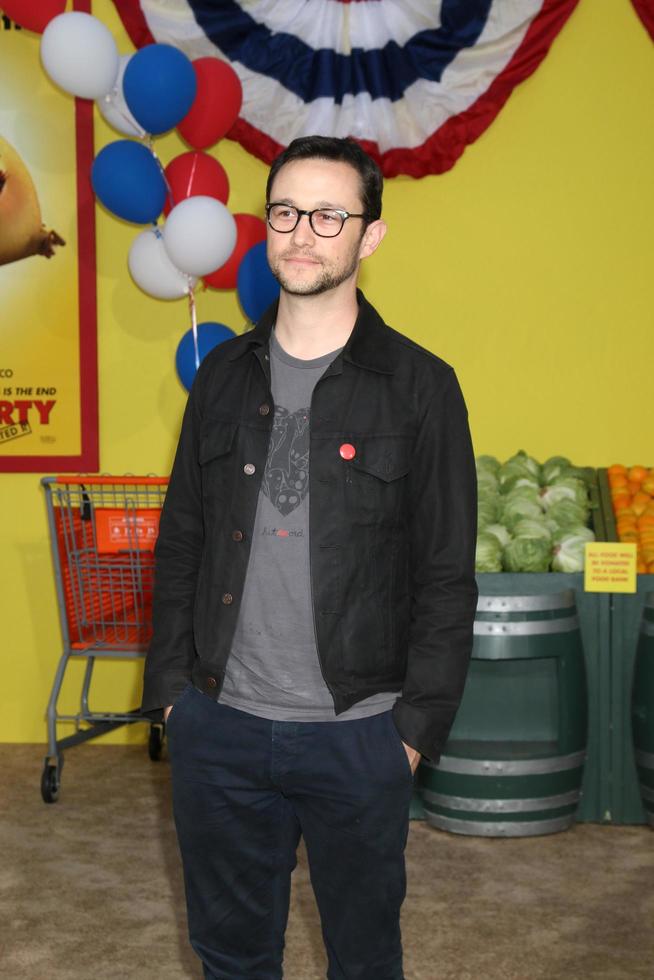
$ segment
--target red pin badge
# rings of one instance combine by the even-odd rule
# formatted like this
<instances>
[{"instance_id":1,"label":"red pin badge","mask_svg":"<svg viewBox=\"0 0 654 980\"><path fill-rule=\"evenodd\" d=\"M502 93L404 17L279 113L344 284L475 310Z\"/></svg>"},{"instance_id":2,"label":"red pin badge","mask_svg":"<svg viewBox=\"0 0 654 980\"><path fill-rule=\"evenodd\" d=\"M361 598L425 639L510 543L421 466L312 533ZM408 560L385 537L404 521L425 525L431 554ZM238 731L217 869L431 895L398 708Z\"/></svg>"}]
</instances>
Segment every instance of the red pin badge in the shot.
<instances>
[{"instance_id":1,"label":"red pin badge","mask_svg":"<svg viewBox=\"0 0 654 980\"><path fill-rule=\"evenodd\" d=\"M339 451L340 456L345 460L350 460L354 458L356 454L355 446L349 443L345 443L340 446Z\"/></svg>"}]
</instances>

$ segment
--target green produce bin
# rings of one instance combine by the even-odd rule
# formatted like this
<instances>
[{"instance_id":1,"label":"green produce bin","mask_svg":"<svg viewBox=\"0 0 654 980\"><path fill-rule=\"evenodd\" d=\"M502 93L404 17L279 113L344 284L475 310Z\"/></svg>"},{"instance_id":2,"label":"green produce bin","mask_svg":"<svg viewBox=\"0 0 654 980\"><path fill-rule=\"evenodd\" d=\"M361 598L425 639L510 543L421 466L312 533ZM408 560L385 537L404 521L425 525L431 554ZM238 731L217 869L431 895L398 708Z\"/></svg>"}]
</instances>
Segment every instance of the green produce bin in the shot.
<instances>
[{"instance_id":1,"label":"green produce bin","mask_svg":"<svg viewBox=\"0 0 654 980\"><path fill-rule=\"evenodd\" d=\"M607 819L618 824L643 824L647 819L642 799L634 752L634 735L632 721L632 699L635 694L634 686L644 682L634 675L647 595L654 594L654 574L638 574L637 579L637 590L635 594L610 594L610 638L611 654L610 677L610 774ZM606 469L599 469L598 474L601 508L606 531L606 540L614 541L618 539Z\"/></svg>"},{"instance_id":2,"label":"green produce bin","mask_svg":"<svg viewBox=\"0 0 654 980\"><path fill-rule=\"evenodd\" d=\"M646 597L635 664L632 698L632 718L634 755L640 788L640 792L646 819L649 825L654 827L654 591Z\"/></svg>"},{"instance_id":3,"label":"green produce bin","mask_svg":"<svg viewBox=\"0 0 654 980\"><path fill-rule=\"evenodd\" d=\"M632 699L639 700L649 697L650 711L654 710L654 692L640 692L636 689L645 682L644 667L637 673L635 669L646 605L647 597L654 594L654 575L638 575L636 594L611 595L612 702L611 707L611 775L610 818L613 822L623 824L641 824L647 820L640 789L634 749L634 735L632 721Z\"/></svg>"},{"instance_id":4,"label":"green produce bin","mask_svg":"<svg viewBox=\"0 0 654 980\"><path fill-rule=\"evenodd\" d=\"M610 790L608 778L611 742L609 713L610 701L610 639L609 595L583 592L583 574L546 573L540 574L487 573L477 575L480 595L485 597L542 596L572 591L579 624L578 637L583 655L587 692L586 759L581 780L581 799L574 819L585 821L610 821ZM533 738L534 724L539 725L542 732L560 727L558 713L567 701L559 698L551 663L552 655L541 658L537 657L525 667L518 667L519 659L508 670L510 688L514 697L524 702L516 716L511 741L524 740L526 753L530 751L529 743L543 740ZM561 776L565 769L560 769L542 795L551 796L573 791L581 773L581 767L573 766L566 776ZM498 689L496 685L487 716L479 719L489 735L492 724L503 725L505 720L498 708ZM432 783L432 767L424 760L418 770L417 785L422 796ZM572 685L577 688L578 728L583 727L586 706L582 702L578 678ZM423 814L414 798L413 817L426 816L423 798ZM534 697L542 699L532 717L528 706L534 706ZM493 665L490 661L480 669L489 673ZM457 716L451 737L456 739ZM466 716L462 715L460 724L467 724ZM484 698L478 707L484 711ZM575 755L563 750L560 755ZM499 741L505 735L498 730ZM567 788L561 785L568 778ZM476 688L480 678L474 678Z\"/></svg>"}]
</instances>

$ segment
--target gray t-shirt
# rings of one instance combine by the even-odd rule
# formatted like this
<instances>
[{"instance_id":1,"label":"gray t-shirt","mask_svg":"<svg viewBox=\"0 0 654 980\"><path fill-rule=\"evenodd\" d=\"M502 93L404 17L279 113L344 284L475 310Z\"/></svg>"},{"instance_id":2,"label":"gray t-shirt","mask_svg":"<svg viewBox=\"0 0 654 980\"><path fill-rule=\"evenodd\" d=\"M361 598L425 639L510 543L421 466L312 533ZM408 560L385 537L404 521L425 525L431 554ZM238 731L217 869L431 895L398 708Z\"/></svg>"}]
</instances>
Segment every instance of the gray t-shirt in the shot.
<instances>
[{"instance_id":1,"label":"gray t-shirt","mask_svg":"<svg viewBox=\"0 0 654 980\"><path fill-rule=\"evenodd\" d=\"M270 347L271 384L275 413L266 466L258 501L250 558L234 639L219 700L228 705L268 719L296 721L339 721L372 715L391 708L399 694L386 692L366 698L336 718L332 698L322 676L316 645L310 584L309 545L309 489L310 405L314 387L339 350L311 360L300 360L283 351L273 332Z\"/></svg>"}]
</instances>

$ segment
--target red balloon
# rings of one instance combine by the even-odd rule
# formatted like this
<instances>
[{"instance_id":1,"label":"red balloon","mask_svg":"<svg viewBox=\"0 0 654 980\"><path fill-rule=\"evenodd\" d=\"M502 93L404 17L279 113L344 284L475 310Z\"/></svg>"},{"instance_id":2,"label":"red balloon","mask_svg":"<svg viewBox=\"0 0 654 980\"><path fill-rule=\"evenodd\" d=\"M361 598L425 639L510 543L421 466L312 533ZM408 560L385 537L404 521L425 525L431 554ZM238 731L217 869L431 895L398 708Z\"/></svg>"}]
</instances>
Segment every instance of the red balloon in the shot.
<instances>
[{"instance_id":1,"label":"red balloon","mask_svg":"<svg viewBox=\"0 0 654 980\"><path fill-rule=\"evenodd\" d=\"M264 221L255 215L244 213L233 214L237 228L237 239L235 247L230 257L224 265L217 270L204 277L204 283L212 288L219 289L236 288L238 268L242 258L249 249L266 238L266 225Z\"/></svg>"},{"instance_id":2,"label":"red balloon","mask_svg":"<svg viewBox=\"0 0 654 980\"><path fill-rule=\"evenodd\" d=\"M227 175L221 164L211 156L202 152L189 151L178 156L169 163L164 172L170 189L163 212L167 215L173 206L192 196L203 195L212 197L226 204L229 194L229 183Z\"/></svg>"},{"instance_id":3,"label":"red balloon","mask_svg":"<svg viewBox=\"0 0 654 980\"><path fill-rule=\"evenodd\" d=\"M214 144L229 131L238 118L242 102L242 88L239 78L229 64L214 57L204 57L193 61L197 84L196 97L190 110L177 127L179 132L186 142L196 149L203 149Z\"/></svg>"},{"instance_id":4,"label":"red balloon","mask_svg":"<svg viewBox=\"0 0 654 980\"><path fill-rule=\"evenodd\" d=\"M66 7L66 0L2 0L1 7L4 14L22 27L40 34L44 31L48 23L56 16L64 12Z\"/></svg>"}]
</instances>

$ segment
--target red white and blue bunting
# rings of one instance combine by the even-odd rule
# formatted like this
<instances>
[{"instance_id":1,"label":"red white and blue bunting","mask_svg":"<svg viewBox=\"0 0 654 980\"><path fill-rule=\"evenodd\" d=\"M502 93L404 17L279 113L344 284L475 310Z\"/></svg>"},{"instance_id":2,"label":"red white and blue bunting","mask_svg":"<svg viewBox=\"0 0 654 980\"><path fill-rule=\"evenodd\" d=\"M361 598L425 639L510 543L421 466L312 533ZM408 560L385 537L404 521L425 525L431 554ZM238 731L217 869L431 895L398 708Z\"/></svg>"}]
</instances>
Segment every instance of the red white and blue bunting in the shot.
<instances>
[{"instance_id":1,"label":"red white and blue bunting","mask_svg":"<svg viewBox=\"0 0 654 980\"><path fill-rule=\"evenodd\" d=\"M634 7L650 36L654 41L654 0L632 0Z\"/></svg>"},{"instance_id":2,"label":"red white and blue bunting","mask_svg":"<svg viewBox=\"0 0 654 980\"><path fill-rule=\"evenodd\" d=\"M386 176L405 174L417 177L449 170L470 143L474 142L489 126L515 88L536 69L579 0L310 0L113 0L126 28L137 48L154 41L176 45L192 59L214 55L231 63L242 83L244 96L241 116L228 135L267 163L294 138L309 133L354 137L379 161Z\"/></svg>"}]
</instances>

